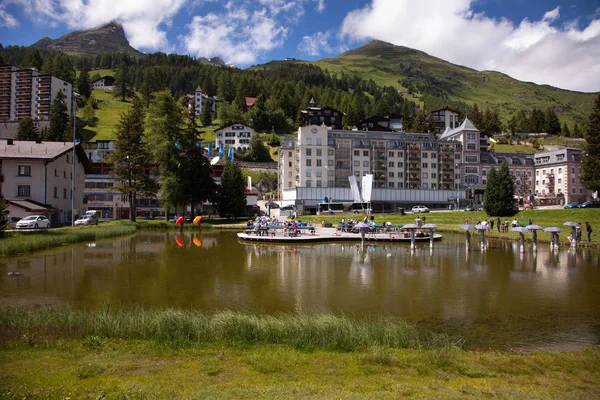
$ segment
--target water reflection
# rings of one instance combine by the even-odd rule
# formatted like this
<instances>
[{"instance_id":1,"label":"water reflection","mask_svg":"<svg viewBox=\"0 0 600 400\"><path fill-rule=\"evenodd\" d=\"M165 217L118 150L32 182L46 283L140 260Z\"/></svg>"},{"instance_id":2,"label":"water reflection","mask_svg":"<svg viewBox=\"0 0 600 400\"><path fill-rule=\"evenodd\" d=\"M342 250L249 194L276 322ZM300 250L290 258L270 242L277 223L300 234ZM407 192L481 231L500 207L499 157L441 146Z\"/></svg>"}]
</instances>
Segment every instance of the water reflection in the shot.
<instances>
[{"instance_id":1,"label":"water reflection","mask_svg":"<svg viewBox=\"0 0 600 400\"><path fill-rule=\"evenodd\" d=\"M520 348L526 349L547 348L567 349L600 344L600 289L599 252L589 249L562 249L554 252L541 244L535 253L530 245L520 252L519 243L489 239L485 251L477 247L465 252L463 235L448 235L432 249L425 243L412 250L407 245L344 243L331 243L306 246L262 245L240 243L232 232L204 232L200 234L141 233L133 237L83 244L26 257L9 259L0 264L0 296L3 302L33 304L43 303L70 304L83 308L99 308L106 302L123 305L134 304L149 308L238 309L269 313L292 312L310 313L319 312L350 313L356 315L394 315L430 328L463 335L471 347ZM7 276L10 271L19 272L19 276Z\"/></svg>"}]
</instances>

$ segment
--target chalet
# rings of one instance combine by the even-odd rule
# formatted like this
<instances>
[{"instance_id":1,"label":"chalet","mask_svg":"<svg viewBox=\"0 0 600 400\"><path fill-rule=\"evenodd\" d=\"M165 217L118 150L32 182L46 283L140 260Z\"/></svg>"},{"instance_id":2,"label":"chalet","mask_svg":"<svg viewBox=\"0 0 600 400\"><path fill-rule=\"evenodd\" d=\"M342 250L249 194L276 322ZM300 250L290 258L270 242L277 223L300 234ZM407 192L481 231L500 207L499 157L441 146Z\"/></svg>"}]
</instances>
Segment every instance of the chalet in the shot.
<instances>
[{"instance_id":1,"label":"chalet","mask_svg":"<svg viewBox=\"0 0 600 400\"><path fill-rule=\"evenodd\" d=\"M202 89L198 86L195 91L195 115L200 116L205 108L206 107L210 108L211 114L213 114L216 112L216 104L219 98L210 96L202 91Z\"/></svg>"},{"instance_id":2,"label":"chalet","mask_svg":"<svg viewBox=\"0 0 600 400\"><path fill-rule=\"evenodd\" d=\"M308 126L313 125L322 126L324 125L332 129L342 129L342 120L344 113L328 106L322 107L317 107L313 97L310 102L310 107L301 111L301 118L302 126Z\"/></svg>"},{"instance_id":3,"label":"chalet","mask_svg":"<svg viewBox=\"0 0 600 400\"><path fill-rule=\"evenodd\" d=\"M92 89L97 89L114 90L114 86L115 78L111 76L105 76L103 77L98 79L91 82L91 85Z\"/></svg>"},{"instance_id":4,"label":"chalet","mask_svg":"<svg viewBox=\"0 0 600 400\"><path fill-rule=\"evenodd\" d=\"M441 134L448 128L452 130L459 127L461 125L459 121L459 112L448 107L445 107L440 109L432 111L431 114L435 123L435 129L434 133Z\"/></svg>"},{"instance_id":5,"label":"chalet","mask_svg":"<svg viewBox=\"0 0 600 400\"><path fill-rule=\"evenodd\" d=\"M233 148L237 151L246 151L249 147L251 138L255 133L254 129L242 123L233 123L220 128L215 131L216 137L215 145L218 150L221 146L224 148Z\"/></svg>"}]
</instances>

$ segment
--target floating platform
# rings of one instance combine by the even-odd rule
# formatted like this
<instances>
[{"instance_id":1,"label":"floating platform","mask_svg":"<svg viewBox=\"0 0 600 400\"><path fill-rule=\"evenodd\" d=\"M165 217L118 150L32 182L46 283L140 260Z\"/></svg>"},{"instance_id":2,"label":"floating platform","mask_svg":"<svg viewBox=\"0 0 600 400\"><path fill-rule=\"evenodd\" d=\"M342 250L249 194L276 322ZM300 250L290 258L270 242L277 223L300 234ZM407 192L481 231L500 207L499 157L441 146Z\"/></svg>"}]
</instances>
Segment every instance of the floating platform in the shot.
<instances>
[{"instance_id":1,"label":"floating platform","mask_svg":"<svg viewBox=\"0 0 600 400\"><path fill-rule=\"evenodd\" d=\"M237 233L239 239L246 241L272 243L301 243L343 241L350 241L357 242L362 240L361 234L357 233L343 232L339 232L334 228L316 228L314 233L303 232L295 236L288 236L283 234L283 232L277 232L260 235L253 233ZM374 233L368 232L363 239L367 242L377 242L410 243L411 239L410 236L406 237L404 233L396 232L388 232ZM415 242L430 242L430 237L428 232L423 236L419 236L415 235ZM434 232L433 241L441 241L443 236Z\"/></svg>"}]
</instances>

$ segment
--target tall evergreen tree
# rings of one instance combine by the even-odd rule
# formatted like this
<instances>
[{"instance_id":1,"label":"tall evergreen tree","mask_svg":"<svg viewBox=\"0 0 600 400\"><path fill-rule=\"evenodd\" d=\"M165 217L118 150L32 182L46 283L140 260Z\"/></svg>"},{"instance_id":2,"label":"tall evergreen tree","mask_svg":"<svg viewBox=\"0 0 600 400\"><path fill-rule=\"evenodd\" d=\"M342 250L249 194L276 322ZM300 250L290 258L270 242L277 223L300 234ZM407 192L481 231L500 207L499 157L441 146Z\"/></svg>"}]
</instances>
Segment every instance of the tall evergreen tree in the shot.
<instances>
[{"instance_id":1,"label":"tall evergreen tree","mask_svg":"<svg viewBox=\"0 0 600 400\"><path fill-rule=\"evenodd\" d=\"M570 129L569 128L566 122L563 123L562 132L562 136L566 137L570 137L571 135Z\"/></svg>"},{"instance_id":2,"label":"tall evergreen tree","mask_svg":"<svg viewBox=\"0 0 600 400\"><path fill-rule=\"evenodd\" d=\"M38 71L41 70L43 64L43 60L39 51L37 48L29 47L26 52L22 64L22 68L36 68Z\"/></svg>"},{"instance_id":3,"label":"tall evergreen tree","mask_svg":"<svg viewBox=\"0 0 600 400\"><path fill-rule=\"evenodd\" d=\"M69 129L69 116L67 112L68 108L65 102L66 96L60 89L51 103L50 114L50 124L46 136L42 139L49 141L63 141L67 140L67 132Z\"/></svg>"},{"instance_id":4,"label":"tall evergreen tree","mask_svg":"<svg viewBox=\"0 0 600 400\"><path fill-rule=\"evenodd\" d=\"M250 156L253 161L260 162L269 162L273 161L270 155L267 147L262 143L261 135L257 133L257 134L253 135L250 141L249 146L250 152Z\"/></svg>"},{"instance_id":5,"label":"tall evergreen tree","mask_svg":"<svg viewBox=\"0 0 600 400\"><path fill-rule=\"evenodd\" d=\"M471 121L476 128L481 130L483 126L483 115L478 106L475 102L471 108L471 112L467 114L470 121Z\"/></svg>"},{"instance_id":6,"label":"tall evergreen tree","mask_svg":"<svg viewBox=\"0 0 600 400\"><path fill-rule=\"evenodd\" d=\"M200 118L203 126L206 127L210 126L212 123L212 119L213 117L211 108L208 104L203 107L202 112Z\"/></svg>"},{"instance_id":7,"label":"tall evergreen tree","mask_svg":"<svg viewBox=\"0 0 600 400\"><path fill-rule=\"evenodd\" d=\"M114 89L113 92L114 97L120 97L123 102L128 98L133 96L133 92L131 88L132 84L132 81L130 76L128 67L126 63L122 61L119 65L115 75Z\"/></svg>"},{"instance_id":8,"label":"tall evergreen tree","mask_svg":"<svg viewBox=\"0 0 600 400\"><path fill-rule=\"evenodd\" d=\"M544 131L546 127L545 115L543 111L538 109L534 107L531 113L530 120L530 124L531 132L536 133L540 133Z\"/></svg>"},{"instance_id":9,"label":"tall evergreen tree","mask_svg":"<svg viewBox=\"0 0 600 400\"><path fill-rule=\"evenodd\" d=\"M226 162L221 178L221 184L218 192L217 203L217 207L221 216L229 219L231 218L243 216L245 213L246 202L245 185L245 179L240 167L231 162Z\"/></svg>"},{"instance_id":10,"label":"tall evergreen tree","mask_svg":"<svg viewBox=\"0 0 600 400\"><path fill-rule=\"evenodd\" d=\"M40 134L39 130L32 119L28 117L20 121L19 122L18 130L15 138L18 140L25 140L34 141L40 139Z\"/></svg>"},{"instance_id":11,"label":"tall evergreen tree","mask_svg":"<svg viewBox=\"0 0 600 400\"><path fill-rule=\"evenodd\" d=\"M545 132L551 135L559 135L561 132L561 126L558 117L555 112L552 108L547 108L545 112Z\"/></svg>"},{"instance_id":12,"label":"tall evergreen tree","mask_svg":"<svg viewBox=\"0 0 600 400\"><path fill-rule=\"evenodd\" d=\"M572 136L577 138L581 138L582 136L582 132L580 127L578 123L575 123L573 129Z\"/></svg>"},{"instance_id":13,"label":"tall evergreen tree","mask_svg":"<svg viewBox=\"0 0 600 400\"><path fill-rule=\"evenodd\" d=\"M595 99L592 111L589 116L588 121L588 127L585 134L586 143L583 154L582 163L582 170L581 181L588 190L595 191L600 191L600 174L597 172L600 171L600 93Z\"/></svg>"},{"instance_id":14,"label":"tall evergreen tree","mask_svg":"<svg viewBox=\"0 0 600 400\"><path fill-rule=\"evenodd\" d=\"M156 192L156 184L143 169L150 164L150 158L146 147L143 141L145 125L144 107L140 99L136 96L133 100L132 106L126 113L122 114L116 128L115 150L110 155L107 161L113 164L111 173L118 183L114 186L114 190L121 192L127 197L130 208L130 221L136 221L136 201L138 194L148 197L154 197Z\"/></svg>"},{"instance_id":15,"label":"tall evergreen tree","mask_svg":"<svg viewBox=\"0 0 600 400\"><path fill-rule=\"evenodd\" d=\"M492 216L498 216L502 217L515 215L518 211L514 201L514 179L510 173L507 161L503 161L497 174L493 168L488 175L486 186L486 192L484 195L484 203L488 214ZM490 191L488 194L488 188Z\"/></svg>"},{"instance_id":16,"label":"tall evergreen tree","mask_svg":"<svg viewBox=\"0 0 600 400\"><path fill-rule=\"evenodd\" d=\"M92 90L89 78L89 72L86 66L81 70L77 80L77 92L87 100L91 95Z\"/></svg>"}]
</instances>

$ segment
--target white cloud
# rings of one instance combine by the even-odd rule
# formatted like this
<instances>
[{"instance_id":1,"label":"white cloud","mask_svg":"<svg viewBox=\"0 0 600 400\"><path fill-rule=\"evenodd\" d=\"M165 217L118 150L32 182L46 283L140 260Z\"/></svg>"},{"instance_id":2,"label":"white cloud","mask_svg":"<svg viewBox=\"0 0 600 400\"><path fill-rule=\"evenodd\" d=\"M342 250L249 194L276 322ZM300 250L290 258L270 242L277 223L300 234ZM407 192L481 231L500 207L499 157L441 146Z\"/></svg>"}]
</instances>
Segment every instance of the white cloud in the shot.
<instances>
[{"instance_id":1,"label":"white cloud","mask_svg":"<svg viewBox=\"0 0 600 400\"><path fill-rule=\"evenodd\" d=\"M518 79L580 91L595 92L600 90L600 16L593 16L587 27L581 29L573 22L556 27L560 14L558 7L545 13L538 22L525 19L516 25L504 19L496 20L481 14L473 14L472 5L476 0L430 0L426 1L396 0L372 0L366 7L349 12L342 23L340 37L356 40L374 38L421 50L454 63L478 69L494 69L508 74Z\"/></svg>"},{"instance_id":2,"label":"white cloud","mask_svg":"<svg viewBox=\"0 0 600 400\"><path fill-rule=\"evenodd\" d=\"M19 22L10 14L5 10L1 8L0 9L0 27L15 28L19 27Z\"/></svg>"},{"instance_id":3,"label":"white cloud","mask_svg":"<svg viewBox=\"0 0 600 400\"><path fill-rule=\"evenodd\" d=\"M282 26L269 16L266 9L252 12L246 9L230 8L230 13L218 15L213 13L202 16L195 16L188 26L189 32L186 36L182 37L186 50L198 56L206 57L221 56L227 63L240 64L250 64L256 61L257 57L266 53L274 48L282 46L287 36L287 29Z\"/></svg>"},{"instance_id":4,"label":"white cloud","mask_svg":"<svg viewBox=\"0 0 600 400\"><path fill-rule=\"evenodd\" d=\"M6 0L6 4L10 3L22 8L26 16L36 22L53 26L59 24L64 24L74 29L89 29L115 20L122 23L131 45L137 48L143 48L155 50L166 50L170 49L165 32L160 25L169 25L172 19L180 10L187 0Z\"/></svg>"},{"instance_id":5,"label":"white cloud","mask_svg":"<svg viewBox=\"0 0 600 400\"><path fill-rule=\"evenodd\" d=\"M316 9L319 13L322 13L325 9L326 7L325 0L313 0L317 2L317 6Z\"/></svg>"},{"instance_id":6,"label":"white cloud","mask_svg":"<svg viewBox=\"0 0 600 400\"><path fill-rule=\"evenodd\" d=\"M296 18L303 3L296 1L274 0L258 0L259 9L250 7L256 3L232 0L223 6L223 12L195 16L188 26L189 32L184 36L179 37L187 51L197 56L208 57L219 56L229 63L239 65L252 64L272 50L283 46L288 34L287 22Z\"/></svg>"},{"instance_id":7,"label":"white cloud","mask_svg":"<svg viewBox=\"0 0 600 400\"><path fill-rule=\"evenodd\" d=\"M331 53L332 50L329 44L330 32L318 32L311 36L304 36L302 40L298 46L297 45L297 50L299 53L313 57L319 56L322 54Z\"/></svg>"}]
</instances>

